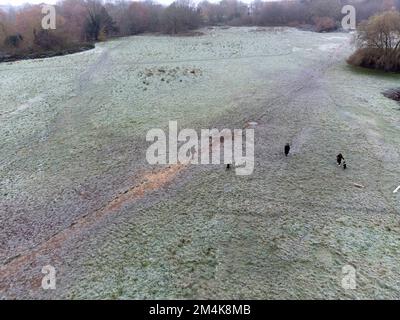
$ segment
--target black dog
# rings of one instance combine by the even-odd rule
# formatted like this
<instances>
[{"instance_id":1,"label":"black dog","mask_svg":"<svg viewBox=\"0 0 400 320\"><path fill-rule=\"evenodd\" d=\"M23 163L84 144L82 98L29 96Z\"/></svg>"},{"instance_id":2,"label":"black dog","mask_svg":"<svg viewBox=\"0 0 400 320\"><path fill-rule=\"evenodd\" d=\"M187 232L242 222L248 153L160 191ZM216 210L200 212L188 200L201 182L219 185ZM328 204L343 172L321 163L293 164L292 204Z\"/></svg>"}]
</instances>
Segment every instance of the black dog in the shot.
<instances>
[{"instance_id":1,"label":"black dog","mask_svg":"<svg viewBox=\"0 0 400 320\"><path fill-rule=\"evenodd\" d=\"M342 154L340 153L341 154L337 155L337 160L338 166L340 166L342 162L343 160L344 162L344 158Z\"/></svg>"},{"instance_id":2,"label":"black dog","mask_svg":"<svg viewBox=\"0 0 400 320\"><path fill-rule=\"evenodd\" d=\"M288 156L291 148L290 149L290 145L288 142L285 146L284 150L286 157Z\"/></svg>"},{"instance_id":3,"label":"black dog","mask_svg":"<svg viewBox=\"0 0 400 320\"><path fill-rule=\"evenodd\" d=\"M343 169L346 170L347 169L347 165L345 160L343 160Z\"/></svg>"}]
</instances>

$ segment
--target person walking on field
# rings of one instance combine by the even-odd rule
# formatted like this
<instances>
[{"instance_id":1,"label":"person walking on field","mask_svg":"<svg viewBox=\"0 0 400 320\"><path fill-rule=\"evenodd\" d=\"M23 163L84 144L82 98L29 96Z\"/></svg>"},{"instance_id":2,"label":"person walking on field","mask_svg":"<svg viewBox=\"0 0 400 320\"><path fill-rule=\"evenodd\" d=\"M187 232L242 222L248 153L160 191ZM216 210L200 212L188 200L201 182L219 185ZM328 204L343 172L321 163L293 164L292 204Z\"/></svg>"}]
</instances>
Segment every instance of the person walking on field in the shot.
<instances>
[{"instance_id":1,"label":"person walking on field","mask_svg":"<svg viewBox=\"0 0 400 320\"><path fill-rule=\"evenodd\" d=\"M285 146L284 150L286 158L288 156L291 148L290 149L290 145L288 142Z\"/></svg>"}]
</instances>

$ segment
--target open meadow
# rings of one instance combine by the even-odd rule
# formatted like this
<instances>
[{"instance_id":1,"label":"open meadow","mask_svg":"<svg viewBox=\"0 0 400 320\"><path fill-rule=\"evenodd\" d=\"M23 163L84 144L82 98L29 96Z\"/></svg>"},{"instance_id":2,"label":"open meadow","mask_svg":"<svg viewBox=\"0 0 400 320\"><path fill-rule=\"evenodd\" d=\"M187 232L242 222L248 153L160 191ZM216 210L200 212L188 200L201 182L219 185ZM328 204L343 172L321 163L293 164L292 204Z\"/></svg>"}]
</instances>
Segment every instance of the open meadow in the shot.
<instances>
[{"instance_id":1,"label":"open meadow","mask_svg":"<svg viewBox=\"0 0 400 320\"><path fill-rule=\"evenodd\" d=\"M316 33L287 28L205 28L203 36L181 37L146 35L121 38L97 44L95 49L67 56L0 64L0 298L181 299L335 299L400 298L400 192L392 193L400 183L400 105L382 95L383 91L399 86L399 76L356 69L348 66L345 60L354 50L350 33ZM153 128L168 129L168 121L177 121L179 128L242 129L255 122L255 170L251 176L238 176L223 165L188 165L154 166L146 162L146 132ZM46 291L41 288L42 266L53 265L57 271L57 289ZM342 268L347 265L355 266L357 273L357 289L345 290L342 285ZM340 151L344 154L349 169L344 170L336 165L335 158ZM283 146L288 142L293 146L290 156L284 157Z\"/></svg>"}]
</instances>

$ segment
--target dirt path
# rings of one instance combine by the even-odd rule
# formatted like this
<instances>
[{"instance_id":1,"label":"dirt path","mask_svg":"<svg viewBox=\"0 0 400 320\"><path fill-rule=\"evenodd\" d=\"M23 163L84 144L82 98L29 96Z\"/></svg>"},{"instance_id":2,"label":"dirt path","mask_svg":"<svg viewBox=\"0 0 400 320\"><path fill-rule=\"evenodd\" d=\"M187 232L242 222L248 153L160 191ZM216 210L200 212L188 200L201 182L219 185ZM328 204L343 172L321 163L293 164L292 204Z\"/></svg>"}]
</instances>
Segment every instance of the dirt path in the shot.
<instances>
[{"instance_id":1,"label":"dirt path","mask_svg":"<svg viewBox=\"0 0 400 320\"><path fill-rule=\"evenodd\" d=\"M72 223L69 227L54 235L49 239L30 249L26 252L22 252L6 261L0 268L0 287L2 291L13 285L11 284L13 278L27 267L33 265L38 257L50 256L55 252L65 246L65 242L75 239L85 232L101 224L110 214L117 214L122 207L131 205L135 202L144 197L151 197L151 192L162 189L168 184L173 182L177 175L187 169L189 164L178 164L165 167L166 168L144 173L138 180L135 186L130 187L110 200L105 206L93 212L88 213ZM35 277L35 279L28 282L34 285L29 290L38 290L37 284L40 277ZM207 153L213 149L206 148L200 153ZM216 148L215 140L210 147Z\"/></svg>"},{"instance_id":2,"label":"dirt path","mask_svg":"<svg viewBox=\"0 0 400 320\"><path fill-rule=\"evenodd\" d=\"M50 255L62 246L64 242L77 237L81 233L97 224L101 223L107 215L114 214L122 207L130 204L147 195L153 191L162 188L176 177L176 175L184 169L184 165L169 166L165 169L154 172L144 174L139 180L138 184L118 195L113 199L104 207L94 212L85 215L78 220L72 223L70 227L56 234L46 241L31 249L27 252L21 253L11 259L0 267L0 287L3 291L12 284L8 283L13 276L17 274L25 267L34 263L37 257L41 256Z\"/></svg>"}]
</instances>

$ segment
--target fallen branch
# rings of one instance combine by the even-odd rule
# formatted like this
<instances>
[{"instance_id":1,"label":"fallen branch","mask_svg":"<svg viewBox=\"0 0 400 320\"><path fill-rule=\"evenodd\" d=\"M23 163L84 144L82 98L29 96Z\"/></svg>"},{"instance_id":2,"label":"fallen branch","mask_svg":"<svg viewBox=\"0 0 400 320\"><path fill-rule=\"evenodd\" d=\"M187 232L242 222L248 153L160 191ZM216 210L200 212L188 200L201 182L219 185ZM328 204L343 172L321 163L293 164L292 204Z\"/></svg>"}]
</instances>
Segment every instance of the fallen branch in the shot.
<instances>
[{"instance_id":1,"label":"fallen branch","mask_svg":"<svg viewBox=\"0 0 400 320\"><path fill-rule=\"evenodd\" d=\"M360 184L354 183L353 183L354 186L358 188L362 188L362 189L366 187Z\"/></svg>"}]
</instances>

